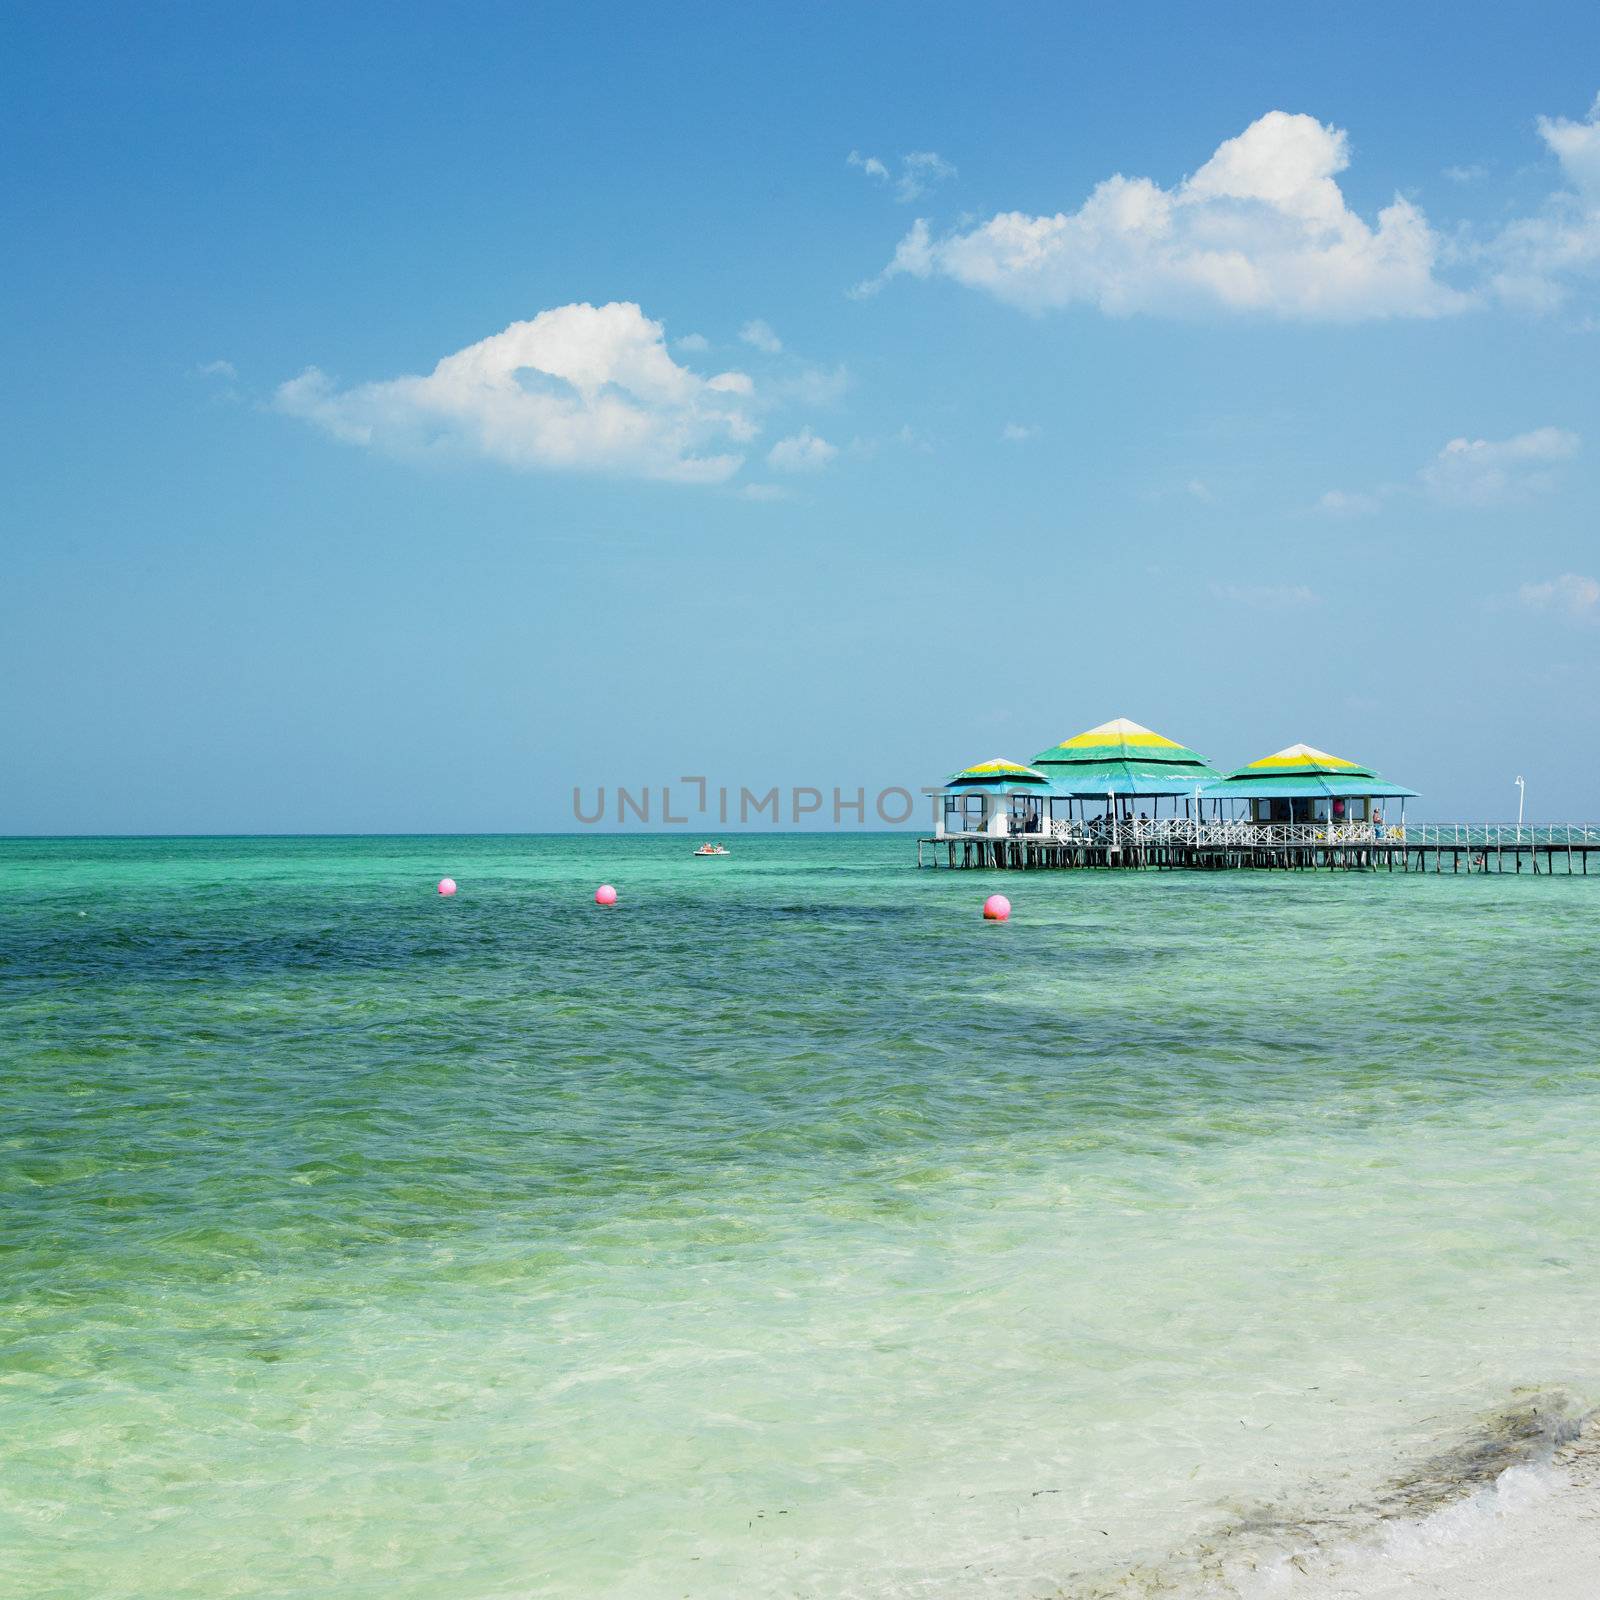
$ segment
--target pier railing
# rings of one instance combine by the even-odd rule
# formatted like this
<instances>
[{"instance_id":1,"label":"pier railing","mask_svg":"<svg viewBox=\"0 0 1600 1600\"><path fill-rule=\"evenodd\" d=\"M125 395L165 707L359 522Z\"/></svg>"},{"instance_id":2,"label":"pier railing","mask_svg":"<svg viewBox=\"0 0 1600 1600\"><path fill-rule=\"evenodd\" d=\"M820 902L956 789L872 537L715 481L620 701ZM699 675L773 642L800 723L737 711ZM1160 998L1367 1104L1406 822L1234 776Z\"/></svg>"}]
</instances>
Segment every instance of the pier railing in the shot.
<instances>
[{"instance_id":1,"label":"pier railing","mask_svg":"<svg viewBox=\"0 0 1600 1600\"><path fill-rule=\"evenodd\" d=\"M1369 823L1257 823L1242 819L1197 820L1192 818L1119 820L1114 826L1103 819L1051 822L1048 838L1054 842L1102 847L1111 844L1128 847L1179 845L1200 847L1213 846L1314 845L1363 843L1386 837L1398 839L1404 837L1402 830Z\"/></svg>"},{"instance_id":2,"label":"pier railing","mask_svg":"<svg viewBox=\"0 0 1600 1600\"><path fill-rule=\"evenodd\" d=\"M1309 848L1368 844L1470 850L1541 850L1600 845L1600 825L1518 826L1514 824L1327 822L1293 823L1258 823L1243 819L1181 818L1110 820L1052 820L1027 831L1016 829L1005 837L1024 842L1135 849L1152 846L1227 847L1241 848L1295 846ZM950 838L981 839L992 836L976 831L947 834Z\"/></svg>"},{"instance_id":3,"label":"pier railing","mask_svg":"<svg viewBox=\"0 0 1600 1600\"><path fill-rule=\"evenodd\" d=\"M1410 844L1444 848L1541 849L1600 844L1600 826L1566 825L1551 826L1447 824L1408 824L1401 837Z\"/></svg>"}]
</instances>

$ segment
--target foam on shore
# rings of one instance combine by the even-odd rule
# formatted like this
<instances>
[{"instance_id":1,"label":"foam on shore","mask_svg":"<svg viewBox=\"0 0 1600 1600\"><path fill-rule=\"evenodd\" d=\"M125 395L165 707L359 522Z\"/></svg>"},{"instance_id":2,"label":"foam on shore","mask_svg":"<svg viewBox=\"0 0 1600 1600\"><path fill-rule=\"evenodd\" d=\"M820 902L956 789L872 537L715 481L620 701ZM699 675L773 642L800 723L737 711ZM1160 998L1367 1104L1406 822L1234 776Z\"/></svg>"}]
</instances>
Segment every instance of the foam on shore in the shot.
<instances>
[{"instance_id":1,"label":"foam on shore","mask_svg":"<svg viewBox=\"0 0 1600 1600\"><path fill-rule=\"evenodd\" d=\"M1277 1548L1238 1549L1205 1564L1209 1569L1167 1591L1199 1600L1515 1600L1536 1595L1552 1600L1595 1600L1600 1583L1600 1431L1575 1417L1563 1396L1538 1396L1487 1419L1484 1427L1391 1488L1374 1505L1350 1511L1349 1520L1376 1515L1363 1531L1332 1532L1343 1518L1308 1517L1298 1539Z\"/></svg>"}]
</instances>

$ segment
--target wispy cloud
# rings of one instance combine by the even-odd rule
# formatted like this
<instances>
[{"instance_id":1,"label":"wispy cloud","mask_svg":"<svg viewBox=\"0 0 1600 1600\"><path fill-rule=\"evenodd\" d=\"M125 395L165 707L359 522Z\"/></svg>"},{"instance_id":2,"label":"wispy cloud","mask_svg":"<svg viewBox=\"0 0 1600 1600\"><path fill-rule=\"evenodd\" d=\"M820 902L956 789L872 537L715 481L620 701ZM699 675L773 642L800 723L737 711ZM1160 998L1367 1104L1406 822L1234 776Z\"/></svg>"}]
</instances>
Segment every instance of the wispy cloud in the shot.
<instances>
[{"instance_id":1,"label":"wispy cloud","mask_svg":"<svg viewBox=\"0 0 1600 1600\"><path fill-rule=\"evenodd\" d=\"M1036 425L1007 422L1000 431L1002 439L1009 442L1021 443L1034 439L1040 434L1040 428Z\"/></svg>"},{"instance_id":2,"label":"wispy cloud","mask_svg":"<svg viewBox=\"0 0 1600 1600\"><path fill-rule=\"evenodd\" d=\"M764 353L776 354L782 351L784 345L769 323L762 319L757 318L746 322L740 329L739 336L742 342Z\"/></svg>"},{"instance_id":3,"label":"wispy cloud","mask_svg":"<svg viewBox=\"0 0 1600 1600\"><path fill-rule=\"evenodd\" d=\"M224 359L217 359L198 364L193 370L197 376L223 378L231 381L237 379L237 370L232 362Z\"/></svg>"},{"instance_id":4,"label":"wispy cloud","mask_svg":"<svg viewBox=\"0 0 1600 1600\"><path fill-rule=\"evenodd\" d=\"M813 433L809 427L804 427L798 433L777 442L768 453L767 461L776 470L792 473L814 471L826 466L838 453L837 447Z\"/></svg>"},{"instance_id":5,"label":"wispy cloud","mask_svg":"<svg viewBox=\"0 0 1600 1600\"><path fill-rule=\"evenodd\" d=\"M709 350L710 346L709 341L705 336L699 333L690 333L672 341L675 347L682 352L691 353L703 353Z\"/></svg>"},{"instance_id":6,"label":"wispy cloud","mask_svg":"<svg viewBox=\"0 0 1600 1600\"><path fill-rule=\"evenodd\" d=\"M1375 515L1393 503L1416 502L1419 497L1460 509L1485 509L1521 502L1557 488L1559 465L1577 454L1582 444L1578 434L1556 427L1543 427L1502 440L1455 438L1448 441L1431 460L1424 464L1409 483L1385 483L1369 491L1331 489L1322 494L1313 509L1328 517L1351 518Z\"/></svg>"},{"instance_id":7,"label":"wispy cloud","mask_svg":"<svg viewBox=\"0 0 1600 1600\"><path fill-rule=\"evenodd\" d=\"M1558 428L1546 427L1499 441L1452 438L1418 474L1426 494L1444 504L1465 507L1484 507L1515 502L1551 490L1555 481L1552 466L1575 455L1581 445L1577 434Z\"/></svg>"},{"instance_id":8,"label":"wispy cloud","mask_svg":"<svg viewBox=\"0 0 1600 1600\"><path fill-rule=\"evenodd\" d=\"M902 157L900 174L896 182L896 198L904 203L920 198L936 186L957 176L957 169L934 151L915 151Z\"/></svg>"},{"instance_id":9,"label":"wispy cloud","mask_svg":"<svg viewBox=\"0 0 1600 1600\"><path fill-rule=\"evenodd\" d=\"M1488 168L1481 164L1472 164L1468 165L1452 165L1443 169L1443 175L1452 182L1464 185L1476 183L1487 176Z\"/></svg>"},{"instance_id":10,"label":"wispy cloud","mask_svg":"<svg viewBox=\"0 0 1600 1600\"><path fill-rule=\"evenodd\" d=\"M859 151L852 149L847 157L847 165L860 170L868 177L886 183L890 178L889 169L882 160L874 156L863 156Z\"/></svg>"},{"instance_id":11,"label":"wispy cloud","mask_svg":"<svg viewBox=\"0 0 1600 1600\"><path fill-rule=\"evenodd\" d=\"M791 370L763 380L765 391L797 406L808 407L828 407L837 404L851 386L851 375L847 367L842 363L829 367L799 364Z\"/></svg>"},{"instance_id":12,"label":"wispy cloud","mask_svg":"<svg viewBox=\"0 0 1600 1600\"><path fill-rule=\"evenodd\" d=\"M891 187L896 201L908 203L925 195L938 185L957 176L957 169L935 151L912 151L900 157L898 175L892 174L888 165L877 156L865 156L853 149L847 158L847 164L863 172L867 177Z\"/></svg>"},{"instance_id":13,"label":"wispy cloud","mask_svg":"<svg viewBox=\"0 0 1600 1600\"><path fill-rule=\"evenodd\" d=\"M1373 515L1381 509L1382 499L1381 494L1355 491L1328 490L1319 499L1315 508L1325 515L1346 518Z\"/></svg>"},{"instance_id":14,"label":"wispy cloud","mask_svg":"<svg viewBox=\"0 0 1600 1600\"><path fill-rule=\"evenodd\" d=\"M550 309L441 359L431 372L343 388L314 366L277 389L276 409L312 423L343 442L404 455L454 454L483 457L517 468L592 471L689 482L719 482L733 475L744 459L737 449L755 437L752 380L736 370L705 378L671 359L661 324L646 317L635 303L576 304Z\"/></svg>"},{"instance_id":15,"label":"wispy cloud","mask_svg":"<svg viewBox=\"0 0 1600 1600\"><path fill-rule=\"evenodd\" d=\"M1307 115L1271 111L1219 147L1197 171L1169 190L1147 178L1109 177L1076 210L1049 215L1003 212L976 227L935 238L925 218L915 223L882 273L855 291L869 294L897 275L946 277L1035 312L1084 302L1111 314L1227 312L1341 321L1393 316L1436 316L1464 309L1471 299L1434 276L1441 243L1419 210L1398 194L1371 225L1348 206L1335 178L1348 164L1348 135Z\"/></svg>"},{"instance_id":16,"label":"wispy cloud","mask_svg":"<svg viewBox=\"0 0 1600 1600\"><path fill-rule=\"evenodd\" d=\"M1293 610L1317 603L1320 597L1309 587L1302 585L1246 585L1227 583L1212 583L1210 589L1215 598L1255 609L1276 611Z\"/></svg>"},{"instance_id":17,"label":"wispy cloud","mask_svg":"<svg viewBox=\"0 0 1600 1600\"><path fill-rule=\"evenodd\" d=\"M1511 223L1480 253L1492 269L1493 288L1508 302L1543 311L1561 304L1569 293L1572 280L1600 273L1600 99L1599 95L1584 120L1575 121L1560 117L1539 117L1538 134L1561 169L1566 186L1551 194L1537 214Z\"/></svg>"},{"instance_id":18,"label":"wispy cloud","mask_svg":"<svg viewBox=\"0 0 1600 1600\"><path fill-rule=\"evenodd\" d=\"M1566 572L1555 579L1523 584L1518 592L1522 604L1537 611L1557 611L1579 620L1600 620L1600 582L1595 577Z\"/></svg>"}]
</instances>

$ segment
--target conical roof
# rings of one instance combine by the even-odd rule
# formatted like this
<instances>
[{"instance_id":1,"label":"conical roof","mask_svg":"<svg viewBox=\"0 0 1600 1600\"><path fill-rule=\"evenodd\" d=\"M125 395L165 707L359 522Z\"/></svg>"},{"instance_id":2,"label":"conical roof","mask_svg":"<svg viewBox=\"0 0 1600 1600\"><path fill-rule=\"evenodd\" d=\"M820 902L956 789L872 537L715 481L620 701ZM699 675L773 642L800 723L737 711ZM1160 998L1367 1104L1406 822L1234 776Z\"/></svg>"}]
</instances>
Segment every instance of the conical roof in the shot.
<instances>
[{"instance_id":1,"label":"conical roof","mask_svg":"<svg viewBox=\"0 0 1600 1600\"><path fill-rule=\"evenodd\" d=\"M1370 768L1299 742L1233 771L1206 791L1210 796L1244 798L1329 796L1412 797L1417 792L1384 780Z\"/></svg>"},{"instance_id":2,"label":"conical roof","mask_svg":"<svg viewBox=\"0 0 1600 1600\"><path fill-rule=\"evenodd\" d=\"M1375 777L1373 772L1357 763L1319 750L1304 743L1296 743L1236 770L1230 777L1272 776L1277 775L1286 776L1317 773Z\"/></svg>"},{"instance_id":3,"label":"conical roof","mask_svg":"<svg viewBox=\"0 0 1600 1600\"><path fill-rule=\"evenodd\" d=\"M1005 758L992 758L960 770L947 778L947 785L968 787L980 784L1014 784L1020 786L1047 786L1050 781L1048 775L1033 768Z\"/></svg>"},{"instance_id":4,"label":"conical roof","mask_svg":"<svg viewBox=\"0 0 1600 1600\"><path fill-rule=\"evenodd\" d=\"M1097 796L1109 791L1121 794L1180 794L1216 780L1219 775L1197 752L1126 718L1117 718L1064 740L1035 757L1035 765L1049 774L1058 793Z\"/></svg>"}]
</instances>

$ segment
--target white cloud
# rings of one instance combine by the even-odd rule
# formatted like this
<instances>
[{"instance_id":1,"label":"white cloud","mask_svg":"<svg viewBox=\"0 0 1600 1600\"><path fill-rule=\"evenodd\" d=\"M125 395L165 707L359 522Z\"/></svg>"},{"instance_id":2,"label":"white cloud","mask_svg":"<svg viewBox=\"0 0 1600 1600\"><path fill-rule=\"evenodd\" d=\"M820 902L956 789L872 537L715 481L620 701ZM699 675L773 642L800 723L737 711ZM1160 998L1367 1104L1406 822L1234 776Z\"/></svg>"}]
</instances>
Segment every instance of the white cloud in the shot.
<instances>
[{"instance_id":1,"label":"white cloud","mask_svg":"<svg viewBox=\"0 0 1600 1600\"><path fill-rule=\"evenodd\" d=\"M1547 426L1503 441L1452 439L1418 475L1426 494L1442 503L1468 507L1483 507L1516 501L1553 488L1552 465L1576 455L1581 441L1575 433Z\"/></svg>"},{"instance_id":2,"label":"white cloud","mask_svg":"<svg viewBox=\"0 0 1600 1600\"><path fill-rule=\"evenodd\" d=\"M887 181L890 175L887 167L883 161L874 156L863 157L857 150L852 149L847 158L847 165L861 170L865 175L880 181Z\"/></svg>"},{"instance_id":3,"label":"white cloud","mask_svg":"<svg viewBox=\"0 0 1600 1600\"><path fill-rule=\"evenodd\" d=\"M902 203L908 203L926 194L939 184L957 176L957 169L935 151L914 151L901 156L899 175L892 180L895 198ZM876 156L862 156L859 151L852 150L847 157L847 165L859 169L868 177L883 183L891 182L890 168Z\"/></svg>"},{"instance_id":4,"label":"white cloud","mask_svg":"<svg viewBox=\"0 0 1600 1600\"><path fill-rule=\"evenodd\" d=\"M741 341L760 351L770 354L777 354L783 350L782 342L768 323L762 319L757 318L746 322L738 333Z\"/></svg>"},{"instance_id":5,"label":"white cloud","mask_svg":"<svg viewBox=\"0 0 1600 1600\"><path fill-rule=\"evenodd\" d=\"M1002 439L1009 442L1025 442L1038 436L1040 432L1038 425L1026 425L1008 421L1001 430Z\"/></svg>"},{"instance_id":6,"label":"white cloud","mask_svg":"<svg viewBox=\"0 0 1600 1600\"><path fill-rule=\"evenodd\" d=\"M466 452L516 467L598 471L689 482L721 482L738 469L744 457L723 447L748 443L757 430L750 414L754 385L743 373L727 372L706 379L671 360L660 323L647 319L635 303L578 304L549 309L440 360L431 372L341 389L314 366L277 389L276 408L315 424L342 441L401 454Z\"/></svg>"},{"instance_id":7,"label":"white cloud","mask_svg":"<svg viewBox=\"0 0 1600 1600\"><path fill-rule=\"evenodd\" d=\"M804 427L797 434L781 440L772 447L767 456L767 462L777 470L788 472L814 471L824 466L838 454L837 447L813 433L809 427Z\"/></svg>"},{"instance_id":8,"label":"white cloud","mask_svg":"<svg viewBox=\"0 0 1600 1600\"><path fill-rule=\"evenodd\" d=\"M921 197L939 184L957 176L956 168L934 151L916 151L902 156L901 173L895 185L896 199L906 203Z\"/></svg>"},{"instance_id":9,"label":"white cloud","mask_svg":"<svg viewBox=\"0 0 1600 1600\"><path fill-rule=\"evenodd\" d=\"M1541 117L1538 121L1540 135L1562 164L1569 178L1577 189L1592 198L1600 197L1600 94L1597 94L1586 118L1581 123L1562 118Z\"/></svg>"},{"instance_id":10,"label":"white cloud","mask_svg":"<svg viewBox=\"0 0 1600 1600\"><path fill-rule=\"evenodd\" d=\"M926 219L918 218L896 247L894 255L887 267L876 276L859 282L849 292L852 298L866 298L876 294L893 278L904 274L927 279L935 269L935 248Z\"/></svg>"},{"instance_id":11,"label":"white cloud","mask_svg":"<svg viewBox=\"0 0 1600 1600\"><path fill-rule=\"evenodd\" d=\"M1196 500L1206 504L1215 504L1215 496L1209 486L1202 480L1195 478L1188 481L1185 487L1188 494Z\"/></svg>"},{"instance_id":12,"label":"white cloud","mask_svg":"<svg viewBox=\"0 0 1600 1600\"><path fill-rule=\"evenodd\" d=\"M1217 598L1256 609L1271 610L1290 610L1317 603L1319 598L1313 590L1303 585L1242 585L1222 583L1212 583L1211 592Z\"/></svg>"},{"instance_id":13,"label":"white cloud","mask_svg":"<svg viewBox=\"0 0 1600 1600\"><path fill-rule=\"evenodd\" d=\"M1030 311L1087 302L1110 314L1233 312L1348 321L1385 316L1433 316L1464 309L1472 300L1433 276L1440 242L1419 210L1399 195L1378 213L1375 227L1349 209L1334 176L1348 165L1347 135L1306 115L1272 111L1226 142L1194 173L1170 190L1147 178L1110 177L1098 185L1078 210L1047 216L1003 212L975 228L936 239L921 218L902 239L887 269L855 291L869 294L892 277L942 275Z\"/></svg>"},{"instance_id":14,"label":"white cloud","mask_svg":"<svg viewBox=\"0 0 1600 1600\"><path fill-rule=\"evenodd\" d=\"M697 333L690 333L673 341L677 349L684 352L695 353L702 353L710 349L709 341L704 335Z\"/></svg>"},{"instance_id":15,"label":"white cloud","mask_svg":"<svg viewBox=\"0 0 1600 1600\"><path fill-rule=\"evenodd\" d=\"M1334 490L1329 490L1322 495L1317 503L1316 509L1326 515L1338 517L1354 517L1374 514L1381 508L1382 500L1380 494Z\"/></svg>"},{"instance_id":16,"label":"white cloud","mask_svg":"<svg viewBox=\"0 0 1600 1600\"><path fill-rule=\"evenodd\" d=\"M1600 271L1600 102L1600 96L1582 122L1540 116L1536 127L1548 150L1556 157L1568 186L1551 195L1538 215L1510 223L1483 252L1491 265L1493 286L1507 301L1537 310L1551 309L1567 297L1567 279Z\"/></svg>"},{"instance_id":17,"label":"white cloud","mask_svg":"<svg viewBox=\"0 0 1600 1600\"><path fill-rule=\"evenodd\" d=\"M836 404L850 387L851 377L848 368L842 363L830 368L803 366L765 382L764 392L801 407L827 407Z\"/></svg>"},{"instance_id":18,"label":"white cloud","mask_svg":"<svg viewBox=\"0 0 1600 1600\"><path fill-rule=\"evenodd\" d=\"M792 498L791 491L780 485L756 482L743 485L739 491L740 496L749 501L762 503L782 501Z\"/></svg>"},{"instance_id":19,"label":"white cloud","mask_svg":"<svg viewBox=\"0 0 1600 1600\"><path fill-rule=\"evenodd\" d=\"M1470 184L1480 181L1487 176L1488 168L1481 164L1470 164L1468 165L1453 165L1443 169L1444 177L1457 184Z\"/></svg>"},{"instance_id":20,"label":"white cloud","mask_svg":"<svg viewBox=\"0 0 1600 1600\"><path fill-rule=\"evenodd\" d=\"M196 375L204 377L220 377L231 381L237 379L237 372L233 363L223 358L198 364L194 370Z\"/></svg>"},{"instance_id":21,"label":"white cloud","mask_svg":"<svg viewBox=\"0 0 1600 1600\"><path fill-rule=\"evenodd\" d=\"M1575 618L1588 619L1600 617L1600 580L1590 576L1568 573L1548 581L1523 584L1518 594L1524 605L1541 610L1560 610Z\"/></svg>"}]
</instances>

